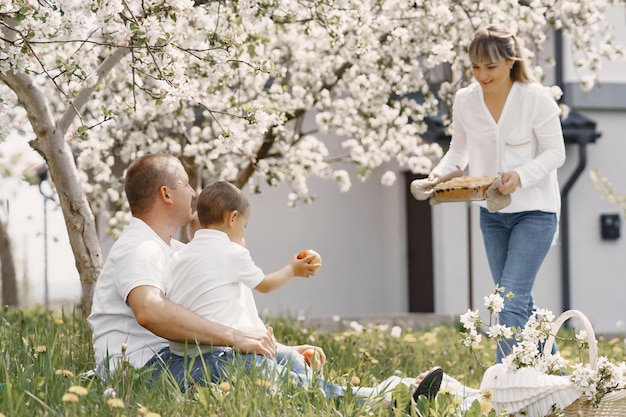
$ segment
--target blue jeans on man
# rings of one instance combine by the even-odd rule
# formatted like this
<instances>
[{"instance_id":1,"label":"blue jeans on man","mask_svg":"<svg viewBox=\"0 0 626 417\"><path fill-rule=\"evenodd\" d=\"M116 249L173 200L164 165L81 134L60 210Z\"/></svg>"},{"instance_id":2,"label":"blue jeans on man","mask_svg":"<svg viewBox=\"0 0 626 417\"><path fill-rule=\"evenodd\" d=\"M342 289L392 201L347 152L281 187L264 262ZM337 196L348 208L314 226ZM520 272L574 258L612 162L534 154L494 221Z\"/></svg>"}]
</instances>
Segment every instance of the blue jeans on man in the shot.
<instances>
[{"instance_id":1,"label":"blue jeans on man","mask_svg":"<svg viewBox=\"0 0 626 417\"><path fill-rule=\"evenodd\" d=\"M317 383L323 390L327 398L336 398L345 395L345 388L327 381L313 372L304 361L304 357L291 348L280 345L274 359L269 359L265 356L254 354L241 354L228 347L213 347L210 352L194 356L180 356L171 352L169 348L164 348L146 363L146 367L154 367L154 378L158 379L162 377L171 378L179 387L183 393L196 384L218 383L229 379L229 374L236 366L242 366L249 372L258 372L259 376L274 381L278 378L288 377L299 386L310 387Z\"/></svg>"}]
</instances>

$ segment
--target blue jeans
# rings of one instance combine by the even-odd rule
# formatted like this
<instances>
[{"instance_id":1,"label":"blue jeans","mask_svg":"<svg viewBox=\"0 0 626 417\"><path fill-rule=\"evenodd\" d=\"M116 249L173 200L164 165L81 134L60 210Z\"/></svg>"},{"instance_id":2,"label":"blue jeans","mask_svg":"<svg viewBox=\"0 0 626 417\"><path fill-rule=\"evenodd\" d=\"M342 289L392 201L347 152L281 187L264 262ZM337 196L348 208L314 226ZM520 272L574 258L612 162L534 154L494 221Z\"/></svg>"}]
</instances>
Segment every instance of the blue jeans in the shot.
<instances>
[{"instance_id":1,"label":"blue jeans","mask_svg":"<svg viewBox=\"0 0 626 417\"><path fill-rule=\"evenodd\" d=\"M309 387L316 384L323 389L327 398L334 398L345 395L345 389L338 385L328 382L314 374L308 365L304 362L304 357L294 350L280 345L275 359L269 359L265 356L253 354L241 354L228 347L213 347L211 352L195 356L180 356L172 353L168 347L161 350L146 363L145 367L154 367L153 376L155 380L170 378L177 384L181 391L185 392L194 385L199 384L217 383L228 380L230 375L234 368L241 366L249 373L256 372L261 377L275 381L279 378L289 378L296 382L298 386Z\"/></svg>"},{"instance_id":2,"label":"blue jeans","mask_svg":"<svg viewBox=\"0 0 626 417\"><path fill-rule=\"evenodd\" d=\"M489 265L494 283L505 288L505 293L512 292L515 297L511 300L505 300L504 307L499 316L499 322L503 325L523 328L535 308L532 290L537 273L551 246L557 226L556 214L539 211L530 211L514 213L491 213L486 209L481 207L480 214L480 224ZM496 358L498 363L509 353L515 340L498 342Z\"/></svg>"},{"instance_id":3,"label":"blue jeans","mask_svg":"<svg viewBox=\"0 0 626 417\"><path fill-rule=\"evenodd\" d=\"M234 359L234 353L231 348L227 348L215 347L211 353L195 356L180 356L171 352L169 347L166 347L153 356L145 365L146 368L153 367L153 377L155 381L164 378L176 383L182 392L185 392L195 384L207 384L211 382L217 383L227 379L227 375L228 365L232 363ZM252 355L241 355L246 364L251 366L250 358L244 357Z\"/></svg>"}]
</instances>

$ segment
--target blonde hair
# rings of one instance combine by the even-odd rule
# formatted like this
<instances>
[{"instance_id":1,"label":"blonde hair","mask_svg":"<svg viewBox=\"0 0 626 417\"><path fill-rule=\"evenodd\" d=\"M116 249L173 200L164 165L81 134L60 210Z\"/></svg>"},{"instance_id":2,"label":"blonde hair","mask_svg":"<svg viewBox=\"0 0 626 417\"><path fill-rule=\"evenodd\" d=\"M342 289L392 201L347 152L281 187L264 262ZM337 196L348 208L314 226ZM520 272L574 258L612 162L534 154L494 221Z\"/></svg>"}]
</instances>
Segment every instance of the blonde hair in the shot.
<instances>
[{"instance_id":1,"label":"blonde hair","mask_svg":"<svg viewBox=\"0 0 626 417\"><path fill-rule=\"evenodd\" d=\"M534 82L536 81L529 71L527 67L518 42L515 36L503 26L492 24L476 31L472 40L469 46L469 57L472 63L495 63L510 60L514 60L510 73L511 79L515 81L524 82Z\"/></svg>"}]
</instances>

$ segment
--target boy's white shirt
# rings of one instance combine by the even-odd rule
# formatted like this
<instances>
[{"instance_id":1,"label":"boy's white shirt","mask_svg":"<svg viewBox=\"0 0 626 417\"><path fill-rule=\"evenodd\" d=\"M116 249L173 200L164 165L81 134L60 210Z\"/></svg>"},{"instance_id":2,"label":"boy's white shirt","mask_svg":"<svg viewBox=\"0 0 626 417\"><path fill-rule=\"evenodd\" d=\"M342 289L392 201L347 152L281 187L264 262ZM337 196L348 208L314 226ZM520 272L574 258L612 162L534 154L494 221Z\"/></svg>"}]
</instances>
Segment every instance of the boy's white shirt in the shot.
<instances>
[{"instance_id":1,"label":"boy's white shirt","mask_svg":"<svg viewBox=\"0 0 626 417\"><path fill-rule=\"evenodd\" d=\"M195 234L193 240L171 257L167 271L167 280L166 297L171 301L181 305L209 320L237 329L265 329L265 325L260 319L252 291L266 276L263 272L253 261L247 248L231 241L226 233L212 229L200 229ZM185 355L185 343L170 342L170 350L177 355ZM201 346L200 351L205 352L210 351L210 346ZM191 340L188 345L194 345Z\"/></svg>"},{"instance_id":2,"label":"boy's white shirt","mask_svg":"<svg viewBox=\"0 0 626 417\"><path fill-rule=\"evenodd\" d=\"M97 365L98 373L104 376L107 357L111 373L118 366L122 356L122 345L126 345L125 355L131 365L137 368L141 367L160 350L167 346L167 340L157 336L137 323L132 310L127 303L127 298L132 289L144 285L154 286L164 291L163 273L166 269L169 256L184 245L180 242L173 239L169 247L143 220L133 217L118 240L112 246L97 282L93 300L92 311L88 319L93 331L93 343Z\"/></svg>"}]
</instances>

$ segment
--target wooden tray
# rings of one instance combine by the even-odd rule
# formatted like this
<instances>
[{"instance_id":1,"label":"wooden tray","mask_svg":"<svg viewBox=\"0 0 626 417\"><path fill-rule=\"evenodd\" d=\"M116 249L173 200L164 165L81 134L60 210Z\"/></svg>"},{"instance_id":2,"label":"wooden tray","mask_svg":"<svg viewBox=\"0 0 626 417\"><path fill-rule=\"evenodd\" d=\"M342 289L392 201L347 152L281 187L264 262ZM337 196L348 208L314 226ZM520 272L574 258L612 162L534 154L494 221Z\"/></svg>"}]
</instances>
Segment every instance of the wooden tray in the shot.
<instances>
[{"instance_id":1,"label":"wooden tray","mask_svg":"<svg viewBox=\"0 0 626 417\"><path fill-rule=\"evenodd\" d=\"M481 177L462 176L437 184L434 188L434 197L440 202L478 201L485 200L487 189L496 181L496 177L485 176Z\"/></svg>"}]
</instances>

